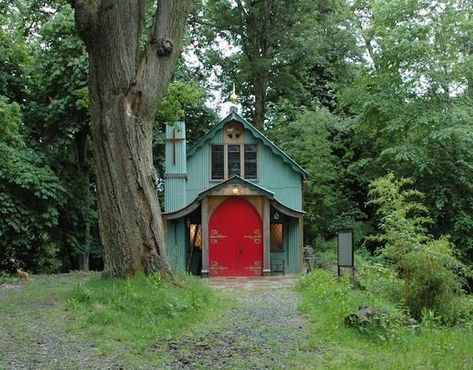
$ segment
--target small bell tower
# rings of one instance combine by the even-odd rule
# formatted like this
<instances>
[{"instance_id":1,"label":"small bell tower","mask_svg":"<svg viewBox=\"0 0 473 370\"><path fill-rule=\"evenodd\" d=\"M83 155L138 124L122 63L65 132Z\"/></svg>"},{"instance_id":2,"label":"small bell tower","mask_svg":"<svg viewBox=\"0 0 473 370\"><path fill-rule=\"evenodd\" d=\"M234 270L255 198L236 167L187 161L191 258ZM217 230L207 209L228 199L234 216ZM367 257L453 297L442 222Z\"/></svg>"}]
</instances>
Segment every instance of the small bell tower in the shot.
<instances>
[{"instance_id":1,"label":"small bell tower","mask_svg":"<svg viewBox=\"0 0 473 370\"><path fill-rule=\"evenodd\" d=\"M187 171L186 146L185 122L178 122L172 125L166 124L165 163L164 185L165 187L165 212L170 212L178 210L186 205L186 193Z\"/></svg>"}]
</instances>

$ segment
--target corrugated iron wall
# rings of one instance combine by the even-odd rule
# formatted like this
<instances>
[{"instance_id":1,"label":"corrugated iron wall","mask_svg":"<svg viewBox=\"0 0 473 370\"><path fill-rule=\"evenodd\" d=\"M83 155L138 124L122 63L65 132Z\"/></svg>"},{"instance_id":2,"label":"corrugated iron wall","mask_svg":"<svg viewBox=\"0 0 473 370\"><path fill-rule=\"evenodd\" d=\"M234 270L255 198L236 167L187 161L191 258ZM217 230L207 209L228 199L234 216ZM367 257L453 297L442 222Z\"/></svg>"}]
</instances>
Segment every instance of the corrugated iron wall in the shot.
<instances>
[{"instance_id":1,"label":"corrugated iron wall","mask_svg":"<svg viewBox=\"0 0 473 370\"><path fill-rule=\"evenodd\" d=\"M173 125L166 125L165 163L164 185L166 190L165 193L165 212L176 211L183 207L187 204L186 193L187 171L185 130L185 126L184 122L178 122Z\"/></svg>"},{"instance_id":2,"label":"corrugated iron wall","mask_svg":"<svg viewBox=\"0 0 473 370\"><path fill-rule=\"evenodd\" d=\"M280 157L275 155L267 146L260 143L258 145L258 180L249 180L274 193L277 200L283 204L293 209L302 210L301 183L301 177L299 173L294 171L289 164L285 163ZM210 153L210 144L223 144L223 136L220 130L211 140L209 144L200 148L192 157L188 158L188 166L187 199L189 203L194 200L199 192L217 184L220 181L210 181L210 168L211 164ZM255 143L256 140L248 130L245 134L245 143Z\"/></svg>"},{"instance_id":3,"label":"corrugated iron wall","mask_svg":"<svg viewBox=\"0 0 473 370\"><path fill-rule=\"evenodd\" d=\"M168 249L167 253L168 261L172 270L176 272L179 271L186 271L187 253L187 228L183 218L177 220L173 220L167 221L167 237Z\"/></svg>"}]
</instances>

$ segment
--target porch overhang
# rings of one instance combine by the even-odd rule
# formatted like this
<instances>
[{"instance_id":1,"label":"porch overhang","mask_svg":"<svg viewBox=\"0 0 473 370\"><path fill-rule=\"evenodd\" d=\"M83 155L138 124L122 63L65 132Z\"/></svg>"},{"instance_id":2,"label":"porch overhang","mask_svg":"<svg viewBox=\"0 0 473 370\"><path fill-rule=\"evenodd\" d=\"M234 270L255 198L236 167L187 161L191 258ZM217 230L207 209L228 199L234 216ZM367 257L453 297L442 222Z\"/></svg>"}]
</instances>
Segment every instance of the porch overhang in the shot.
<instances>
[{"instance_id":1,"label":"porch overhang","mask_svg":"<svg viewBox=\"0 0 473 370\"><path fill-rule=\"evenodd\" d=\"M263 196L269 200L271 205L277 210L283 214L295 218L300 218L306 213L303 211L294 209L285 205L275 198L274 193L267 190L257 185L238 176L234 176L230 178L204 190L199 193L194 201L179 210L173 212L163 213L163 218L167 220L177 219L185 216L193 212L201 205L201 201L211 196L253 196L258 195Z\"/></svg>"}]
</instances>

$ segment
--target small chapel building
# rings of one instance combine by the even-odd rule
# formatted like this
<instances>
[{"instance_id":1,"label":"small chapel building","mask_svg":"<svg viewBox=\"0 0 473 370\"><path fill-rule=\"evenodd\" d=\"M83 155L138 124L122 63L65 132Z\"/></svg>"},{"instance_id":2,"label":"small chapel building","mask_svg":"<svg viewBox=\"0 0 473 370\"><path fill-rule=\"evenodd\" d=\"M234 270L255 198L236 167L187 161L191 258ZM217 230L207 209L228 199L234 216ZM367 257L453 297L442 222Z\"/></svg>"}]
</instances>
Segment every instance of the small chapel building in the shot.
<instances>
[{"instance_id":1,"label":"small chapel building","mask_svg":"<svg viewBox=\"0 0 473 370\"><path fill-rule=\"evenodd\" d=\"M303 232L303 183L307 175L306 171L239 114L233 106L228 116L214 126L197 143L187 150L185 136L185 123L166 126L165 172L164 177L165 200L163 217L165 225L168 249L167 254L172 269L210 277L225 276L260 276L275 273L300 273L302 268Z\"/></svg>"}]
</instances>

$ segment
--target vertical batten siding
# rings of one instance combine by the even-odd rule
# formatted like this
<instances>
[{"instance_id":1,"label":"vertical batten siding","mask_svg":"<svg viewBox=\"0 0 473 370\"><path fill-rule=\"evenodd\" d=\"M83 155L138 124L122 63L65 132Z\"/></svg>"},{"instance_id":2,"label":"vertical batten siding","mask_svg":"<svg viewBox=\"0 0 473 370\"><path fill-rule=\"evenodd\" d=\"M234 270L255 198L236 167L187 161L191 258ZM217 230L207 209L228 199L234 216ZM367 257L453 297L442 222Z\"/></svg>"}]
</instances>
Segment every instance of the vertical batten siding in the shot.
<instances>
[{"instance_id":1,"label":"vertical batten siding","mask_svg":"<svg viewBox=\"0 0 473 370\"><path fill-rule=\"evenodd\" d=\"M165 163L165 173L164 177L165 195L165 212L177 211L187 205L186 190L187 163L186 158L185 126L184 122L179 122L174 125L166 125ZM175 143L172 141L174 137L174 130L177 141ZM174 151L174 144L175 146L175 154Z\"/></svg>"},{"instance_id":2,"label":"vertical batten siding","mask_svg":"<svg viewBox=\"0 0 473 370\"><path fill-rule=\"evenodd\" d=\"M186 188L185 179L181 178L165 178L165 187L166 191L165 196L165 211L170 212L178 210L182 208L186 205Z\"/></svg>"},{"instance_id":3,"label":"vertical batten siding","mask_svg":"<svg viewBox=\"0 0 473 370\"><path fill-rule=\"evenodd\" d=\"M290 165L283 161L280 157L275 155L267 146L259 145L259 156L258 160L259 164L259 172L258 185L274 193L276 199L283 204L291 208L299 210L302 210L301 197L301 176L298 172L294 171Z\"/></svg>"},{"instance_id":4,"label":"vertical batten siding","mask_svg":"<svg viewBox=\"0 0 473 370\"><path fill-rule=\"evenodd\" d=\"M183 219L173 220L167 222L167 232L168 254L168 260L171 266L171 269L176 272L185 271L186 267L187 255L187 238L186 240L187 233L186 226Z\"/></svg>"},{"instance_id":5,"label":"vertical batten siding","mask_svg":"<svg viewBox=\"0 0 473 370\"><path fill-rule=\"evenodd\" d=\"M290 273L300 273L300 242L299 237L300 233L299 226L299 219L292 219L288 224L287 237L287 253L288 257L287 272Z\"/></svg>"},{"instance_id":6,"label":"vertical batten siding","mask_svg":"<svg viewBox=\"0 0 473 370\"><path fill-rule=\"evenodd\" d=\"M220 130L207 144L202 147L193 155L188 158L188 171L187 194L187 199L191 202L196 198L198 193L214 185L218 184L218 181L211 181L211 153L210 149L212 144L223 144L223 138Z\"/></svg>"},{"instance_id":7,"label":"vertical batten siding","mask_svg":"<svg viewBox=\"0 0 473 370\"><path fill-rule=\"evenodd\" d=\"M297 172L287 163L282 160L279 156L274 154L268 147L258 140L249 131L245 131L245 143L258 143L258 180L249 180L273 193L276 199L283 204L291 208L302 211L301 174ZM223 137L221 129L209 142L188 158L188 176L186 196L188 204L196 198L198 193L217 184L219 181L211 181L211 170L210 145L215 144L223 144Z\"/></svg>"}]
</instances>

